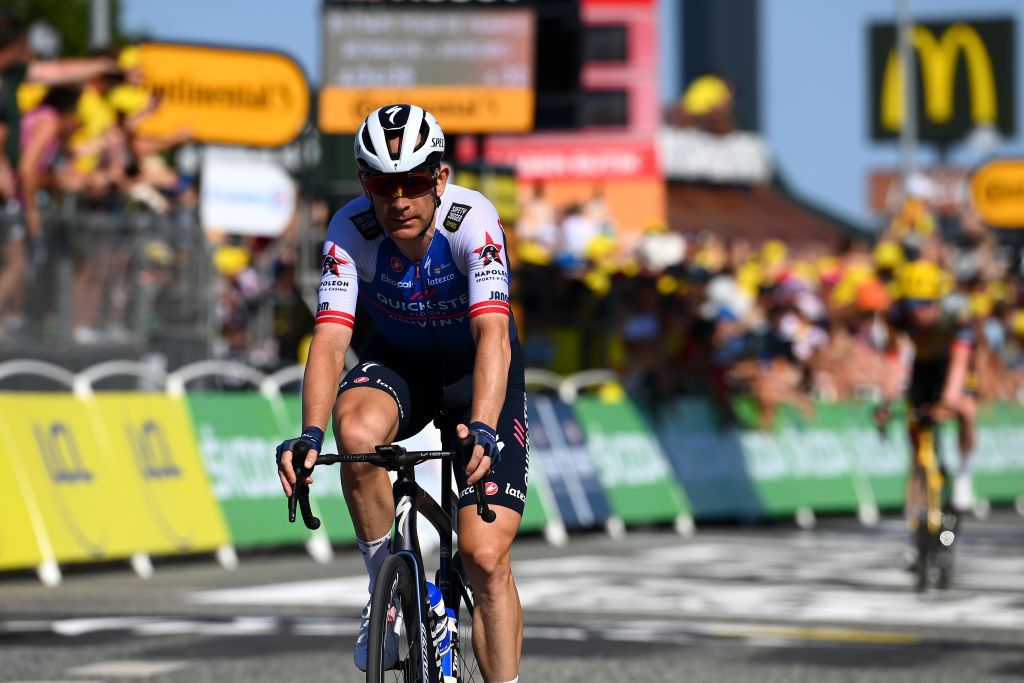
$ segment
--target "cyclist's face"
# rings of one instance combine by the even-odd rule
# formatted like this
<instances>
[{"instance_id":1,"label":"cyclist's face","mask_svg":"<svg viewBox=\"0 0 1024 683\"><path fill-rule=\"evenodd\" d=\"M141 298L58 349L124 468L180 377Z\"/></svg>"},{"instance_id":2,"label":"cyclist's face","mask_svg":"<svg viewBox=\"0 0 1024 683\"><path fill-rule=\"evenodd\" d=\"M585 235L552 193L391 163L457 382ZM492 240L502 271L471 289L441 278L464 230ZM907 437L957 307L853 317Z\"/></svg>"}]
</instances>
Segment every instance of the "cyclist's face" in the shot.
<instances>
[{"instance_id":1,"label":"cyclist's face","mask_svg":"<svg viewBox=\"0 0 1024 683\"><path fill-rule=\"evenodd\" d=\"M443 194L450 172L443 166L436 175L431 170L422 170L407 174L392 174L370 175L360 172L360 179L372 202L378 221L393 240L418 239L424 232L435 213L435 192L438 197ZM388 142L396 151L400 140L396 138Z\"/></svg>"},{"instance_id":2,"label":"cyclist's face","mask_svg":"<svg viewBox=\"0 0 1024 683\"><path fill-rule=\"evenodd\" d=\"M918 303L910 307L910 315L913 325L919 328L926 328L934 326L939 320L940 314L940 308L937 301L930 301Z\"/></svg>"}]
</instances>

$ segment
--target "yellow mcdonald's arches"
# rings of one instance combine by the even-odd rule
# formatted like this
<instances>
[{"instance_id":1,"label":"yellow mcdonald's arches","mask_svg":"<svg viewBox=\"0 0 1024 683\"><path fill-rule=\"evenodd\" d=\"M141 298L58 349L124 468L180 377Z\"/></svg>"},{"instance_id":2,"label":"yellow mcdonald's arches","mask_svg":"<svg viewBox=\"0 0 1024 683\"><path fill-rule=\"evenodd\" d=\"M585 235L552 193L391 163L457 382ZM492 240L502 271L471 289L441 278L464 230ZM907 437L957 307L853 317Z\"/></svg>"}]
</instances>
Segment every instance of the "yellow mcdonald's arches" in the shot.
<instances>
[{"instance_id":1,"label":"yellow mcdonald's arches","mask_svg":"<svg viewBox=\"0 0 1024 683\"><path fill-rule=\"evenodd\" d=\"M958 57L962 51L967 65L971 104L971 119L978 124L994 124L999 116L993 67L987 47L973 27L963 23L954 23L947 28L938 39L925 27L913 26L912 43L920 58L924 96L924 112L928 119L936 123L948 122L953 116L956 70ZM883 74L880 118L884 128L894 131L901 129L904 118L903 83L903 69L898 51L895 47L889 54Z\"/></svg>"},{"instance_id":2,"label":"yellow mcdonald's arches","mask_svg":"<svg viewBox=\"0 0 1024 683\"><path fill-rule=\"evenodd\" d=\"M194 552L215 549L228 541L227 527L220 508L216 502L201 458L187 411L182 401L158 394L105 392L96 395L92 403L113 452L120 454L118 465L134 490L140 495L143 509L156 531L150 542L162 552Z\"/></svg>"},{"instance_id":3,"label":"yellow mcdonald's arches","mask_svg":"<svg viewBox=\"0 0 1024 683\"><path fill-rule=\"evenodd\" d=\"M310 99L309 87L302 71L292 59L278 53L176 44L147 43L140 46L139 55L146 86L160 99L158 108L141 122L141 132L159 137L176 135L187 129L199 141L262 146L280 146L291 142L302 129L308 118Z\"/></svg>"}]
</instances>

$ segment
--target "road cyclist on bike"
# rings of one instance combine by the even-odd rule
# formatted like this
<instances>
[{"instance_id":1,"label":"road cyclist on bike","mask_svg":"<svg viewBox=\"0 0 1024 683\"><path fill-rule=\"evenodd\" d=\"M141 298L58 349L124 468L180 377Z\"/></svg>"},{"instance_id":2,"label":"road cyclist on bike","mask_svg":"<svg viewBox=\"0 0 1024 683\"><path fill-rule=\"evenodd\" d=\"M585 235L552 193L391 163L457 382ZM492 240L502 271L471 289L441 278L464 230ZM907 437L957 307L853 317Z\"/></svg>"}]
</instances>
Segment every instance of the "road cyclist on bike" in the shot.
<instances>
[{"instance_id":1,"label":"road cyclist on bike","mask_svg":"<svg viewBox=\"0 0 1024 683\"><path fill-rule=\"evenodd\" d=\"M490 683L517 682L523 635L522 609L511 570L510 547L519 527L527 490L528 466L524 372L516 326L508 305L509 265L504 234L493 204L480 194L449 182L450 171L441 165L446 139L436 119L418 106L395 103L368 114L355 136L355 157L364 194L345 205L333 217L324 243L318 312L304 377L302 439L311 447L303 465L310 469L321 447L330 417L341 453L372 452L377 445L409 438L432 421L441 429L443 448L452 449L458 438L473 434L478 442L467 465L455 468L459 491L458 544L475 596L473 645L482 675ZM379 568L388 556L394 513L390 481L385 470L365 463L343 464L342 486L369 577L371 595ZM360 354L360 362L339 381L353 333L358 299L376 328ZM279 473L285 493L290 496L295 480L290 439L278 449ZM472 485L487 476L486 497L498 517L492 525L477 517ZM366 604L354 656L356 667L366 671L370 603Z\"/></svg>"},{"instance_id":2,"label":"road cyclist on bike","mask_svg":"<svg viewBox=\"0 0 1024 683\"><path fill-rule=\"evenodd\" d=\"M914 416L936 421L954 417L958 421L960 462L953 482L951 504L956 511L963 512L973 508L974 499L970 468L976 437L976 401L973 394L973 374L971 370L973 335L968 323L943 309L944 272L932 261L918 259L904 265L898 279L901 296L894 304L890 325L887 380L883 401L876 411L876 420L883 428L890 416L890 403L904 391L907 402L911 450L911 465L906 494L906 511L909 523L923 518L926 505L924 475L916 457L919 435ZM914 566L916 550L908 553L908 565Z\"/></svg>"}]
</instances>

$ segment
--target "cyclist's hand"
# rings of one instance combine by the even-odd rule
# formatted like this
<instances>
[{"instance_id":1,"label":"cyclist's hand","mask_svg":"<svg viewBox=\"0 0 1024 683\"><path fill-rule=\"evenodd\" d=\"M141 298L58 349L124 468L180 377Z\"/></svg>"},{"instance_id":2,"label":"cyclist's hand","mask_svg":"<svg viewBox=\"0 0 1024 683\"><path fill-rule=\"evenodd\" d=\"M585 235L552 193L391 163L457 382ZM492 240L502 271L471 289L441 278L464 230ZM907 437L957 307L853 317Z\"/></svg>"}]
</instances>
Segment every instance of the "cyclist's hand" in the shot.
<instances>
[{"instance_id":1,"label":"cyclist's hand","mask_svg":"<svg viewBox=\"0 0 1024 683\"><path fill-rule=\"evenodd\" d=\"M941 422L955 417L957 413L956 407L944 402L940 402L931 407L930 412L932 419L936 422Z\"/></svg>"},{"instance_id":2,"label":"cyclist's hand","mask_svg":"<svg viewBox=\"0 0 1024 683\"><path fill-rule=\"evenodd\" d=\"M323 433L319 429L308 428L297 438L284 441L276 448L276 458L280 480L286 496L291 497L296 480L296 474L293 465L293 454L292 449L295 442L303 441L310 447L301 466L311 473L317 456L322 448ZM305 484L312 484L312 476L306 476Z\"/></svg>"},{"instance_id":3,"label":"cyclist's hand","mask_svg":"<svg viewBox=\"0 0 1024 683\"><path fill-rule=\"evenodd\" d=\"M477 422L472 422L469 427L459 424L456 431L459 438L464 438L471 433L475 435L477 443L474 449L465 471L468 477L467 481L471 486L487 476L500 459L500 452L497 442L497 435L495 431L483 423Z\"/></svg>"},{"instance_id":4,"label":"cyclist's hand","mask_svg":"<svg viewBox=\"0 0 1024 683\"><path fill-rule=\"evenodd\" d=\"M873 417L876 424L881 430L886 427L891 417L891 411L888 405L878 405L874 411Z\"/></svg>"}]
</instances>

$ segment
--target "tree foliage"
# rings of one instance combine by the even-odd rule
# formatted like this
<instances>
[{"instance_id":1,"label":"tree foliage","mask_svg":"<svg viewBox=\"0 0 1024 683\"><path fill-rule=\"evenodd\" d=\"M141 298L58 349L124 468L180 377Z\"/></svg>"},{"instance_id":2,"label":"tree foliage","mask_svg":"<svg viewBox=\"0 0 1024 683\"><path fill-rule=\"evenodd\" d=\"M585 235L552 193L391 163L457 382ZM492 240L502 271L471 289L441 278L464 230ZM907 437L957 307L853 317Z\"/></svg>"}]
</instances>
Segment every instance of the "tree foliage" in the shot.
<instances>
[{"instance_id":1,"label":"tree foliage","mask_svg":"<svg viewBox=\"0 0 1024 683\"><path fill-rule=\"evenodd\" d=\"M85 56L91 54L90 38L91 0L0 0L0 8L17 16L27 24L42 20L51 26L62 39L62 56ZM112 41L115 45L127 42L119 29L119 21L121 6L120 0L110 0L110 11Z\"/></svg>"}]
</instances>

